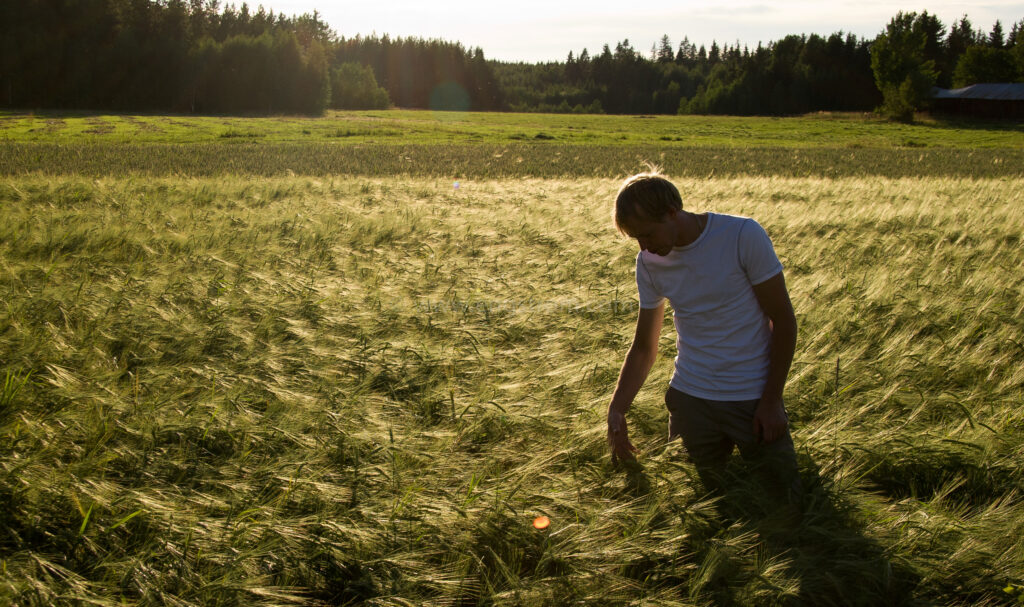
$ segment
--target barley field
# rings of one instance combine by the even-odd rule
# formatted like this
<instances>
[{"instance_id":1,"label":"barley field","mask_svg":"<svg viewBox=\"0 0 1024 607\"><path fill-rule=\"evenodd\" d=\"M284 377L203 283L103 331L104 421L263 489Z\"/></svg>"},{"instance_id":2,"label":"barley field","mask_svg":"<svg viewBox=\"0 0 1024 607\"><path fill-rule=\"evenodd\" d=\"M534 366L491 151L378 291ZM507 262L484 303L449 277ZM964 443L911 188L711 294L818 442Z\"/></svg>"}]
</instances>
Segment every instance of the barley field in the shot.
<instances>
[{"instance_id":1,"label":"barley field","mask_svg":"<svg viewBox=\"0 0 1024 607\"><path fill-rule=\"evenodd\" d=\"M614 467L606 453L604 413L635 322L634 243L617 235L609 219L617 178L418 175L84 174L5 171L0 196L0 604L27 605L999 605L1024 602L1024 304L1022 176L899 176L674 175L689 209L753 215L767 228L783 261L801 332L786 395L806 493L800 522L779 519L738 460L726 495L705 495L676 442L667 442L667 414L661 399L672 369L674 335L667 315L658 362L629 415L640 464ZM544 532L530 525L539 514L552 520Z\"/></svg>"},{"instance_id":2,"label":"barley field","mask_svg":"<svg viewBox=\"0 0 1024 607\"><path fill-rule=\"evenodd\" d=\"M332 177L342 175L385 178L412 177L484 178L488 179L610 177L629 175L653 161L674 176L709 178L747 176L846 178L868 175L895 178L909 177L1024 178L1024 147L991 148L973 147L932 149L812 147L798 148L754 147L664 147L651 144L632 146L537 144L375 144L371 145L324 143L294 144L228 144L6 143L0 140L0 176L36 175L110 177L216 177L222 175Z\"/></svg>"}]
</instances>

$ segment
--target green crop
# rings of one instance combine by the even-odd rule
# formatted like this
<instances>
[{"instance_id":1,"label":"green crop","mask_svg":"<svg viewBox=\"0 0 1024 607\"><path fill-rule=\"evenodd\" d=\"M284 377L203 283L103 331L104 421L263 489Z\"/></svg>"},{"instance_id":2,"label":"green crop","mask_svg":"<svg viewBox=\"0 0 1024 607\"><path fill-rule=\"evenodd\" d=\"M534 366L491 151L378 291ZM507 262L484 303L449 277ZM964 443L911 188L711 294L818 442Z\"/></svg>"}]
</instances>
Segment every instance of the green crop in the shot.
<instances>
[{"instance_id":1,"label":"green crop","mask_svg":"<svg viewBox=\"0 0 1024 607\"><path fill-rule=\"evenodd\" d=\"M0 113L0 141L72 144L93 143L165 144L242 142L305 144L319 143L420 145L544 143L573 146L634 146L744 148L974 148L1024 148L1024 122L930 119L911 125L889 122L868 114L824 113L781 118L714 116L640 116L441 112L390 110L357 112L330 112L323 118L288 116L256 117L213 116L109 115L61 112L28 113L8 111Z\"/></svg>"},{"instance_id":2,"label":"green crop","mask_svg":"<svg viewBox=\"0 0 1024 607\"><path fill-rule=\"evenodd\" d=\"M200 168L87 172L88 176L6 174L0 186L0 405L0 602L22 605L523 604L996 604L1015 599L1024 576L1024 506L1022 495L1024 332L1022 178L737 176L673 173L689 209L753 215L765 226L782 258L800 326L798 352L786 393L807 494L800 523L779 519L739 461L732 490L718 499L706 496L676 443L667 442L662 394L671 373L674 338L668 317L657 364L628 418L641 452L639 468L615 468L606 454L604 413L635 322L634 244L613 231L609 208L618 180L577 177L480 179L469 170L439 170L436 176L302 176L256 177L280 168L203 176ZM644 168L629 156L600 169L627 172ZM543 149L515 151L530 165L551 160ZM106 160L145 147L96 147ZM541 513L552 520L545 533L530 524ZM164 160L120 159L132 167ZM50 147L43 155L86 149Z\"/></svg>"},{"instance_id":3,"label":"green crop","mask_svg":"<svg viewBox=\"0 0 1024 607\"><path fill-rule=\"evenodd\" d=\"M710 178L735 176L838 177L876 176L893 177L1019 177L1024 175L1024 149L829 149L709 147L693 148L647 146L637 147L510 144L506 145L443 145L421 144L393 145L281 144L44 144L0 143L0 175L46 174L51 175L128 176L132 175L210 177L227 174L266 176L308 175L322 177L341 175L482 178L539 177L543 178L624 177L647 163L657 164L673 175Z\"/></svg>"}]
</instances>

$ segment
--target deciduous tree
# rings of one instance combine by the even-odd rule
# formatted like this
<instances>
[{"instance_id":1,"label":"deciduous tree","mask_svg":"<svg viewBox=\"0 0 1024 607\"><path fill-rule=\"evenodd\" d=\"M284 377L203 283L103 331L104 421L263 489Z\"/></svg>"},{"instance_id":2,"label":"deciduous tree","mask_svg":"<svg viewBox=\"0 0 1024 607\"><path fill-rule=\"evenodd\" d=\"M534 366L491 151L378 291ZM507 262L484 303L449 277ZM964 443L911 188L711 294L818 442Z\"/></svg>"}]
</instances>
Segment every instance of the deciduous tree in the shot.
<instances>
[{"instance_id":1,"label":"deciduous tree","mask_svg":"<svg viewBox=\"0 0 1024 607\"><path fill-rule=\"evenodd\" d=\"M929 18L927 13L919 17L916 13L900 12L890 21L885 30L875 40L871 48L871 63L876 83L883 96L882 113L895 120L908 121L913 120L913 112L918 109L936 81L938 74L934 60L927 58L929 43Z\"/></svg>"}]
</instances>

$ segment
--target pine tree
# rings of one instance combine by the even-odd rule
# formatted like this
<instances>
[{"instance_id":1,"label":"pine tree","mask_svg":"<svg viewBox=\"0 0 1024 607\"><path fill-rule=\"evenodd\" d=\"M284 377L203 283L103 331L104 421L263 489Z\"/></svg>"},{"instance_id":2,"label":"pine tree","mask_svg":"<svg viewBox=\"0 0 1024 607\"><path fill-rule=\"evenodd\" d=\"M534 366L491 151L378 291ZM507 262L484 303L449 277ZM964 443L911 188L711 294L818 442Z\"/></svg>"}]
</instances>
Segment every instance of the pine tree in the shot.
<instances>
[{"instance_id":1,"label":"pine tree","mask_svg":"<svg viewBox=\"0 0 1024 607\"><path fill-rule=\"evenodd\" d=\"M1004 35L1002 26L1000 21L997 19L988 37L988 44L991 48L1002 49L1004 46Z\"/></svg>"},{"instance_id":2,"label":"pine tree","mask_svg":"<svg viewBox=\"0 0 1024 607\"><path fill-rule=\"evenodd\" d=\"M657 56L657 61L664 63L673 62L675 55L670 40L667 34L661 38Z\"/></svg>"},{"instance_id":3,"label":"pine tree","mask_svg":"<svg viewBox=\"0 0 1024 607\"><path fill-rule=\"evenodd\" d=\"M1014 23L1011 27L1011 31L1007 38L1006 47L1014 47L1020 39L1022 25L1024 25L1024 20Z\"/></svg>"},{"instance_id":4,"label":"pine tree","mask_svg":"<svg viewBox=\"0 0 1024 607\"><path fill-rule=\"evenodd\" d=\"M976 35L973 26L965 14L959 21L951 26L950 30L945 43L946 65L951 66L955 66L958 62L961 56L970 46L977 44Z\"/></svg>"}]
</instances>

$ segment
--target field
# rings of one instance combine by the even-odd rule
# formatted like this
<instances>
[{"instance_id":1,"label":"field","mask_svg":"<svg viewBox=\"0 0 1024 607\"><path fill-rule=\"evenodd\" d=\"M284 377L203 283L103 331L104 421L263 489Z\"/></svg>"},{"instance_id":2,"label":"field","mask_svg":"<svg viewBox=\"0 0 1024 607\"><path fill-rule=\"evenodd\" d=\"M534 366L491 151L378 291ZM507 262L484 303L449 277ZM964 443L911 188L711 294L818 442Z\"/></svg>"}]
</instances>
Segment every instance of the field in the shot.
<instances>
[{"instance_id":1,"label":"field","mask_svg":"<svg viewBox=\"0 0 1024 607\"><path fill-rule=\"evenodd\" d=\"M333 111L321 118L287 116L265 117L70 114L0 111L0 140L10 142L169 144L220 143L302 144L319 143L371 144L513 144L522 142L573 145L628 146L655 144L661 147L759 147L932 148L1023 148L1024 123L971 121L921 117L916 125L895 124L869 115L843 113L777 118L752 117L569 115L393 110L356 112Z\"/></svg>"},{"instance_id":2,"label":"field","mask_svg":"<svg viewBox=\"0 0 1024 607\"><path fill-rule=\"evenodd\" d=\"M691 209L753 215L763 223L782 259L800 325L798 352L786 391L806 494L800 523L781 521L738 460L731 469L737 480L723 497L706 496L675 442L667 442L663 394L675 352L668 315L658 363L629 416L641 453L638 466L614 466L606 453L604 414L635 321L634 243L615 234L608 209L622 175L676 148L580 146L593 164L568 159L563 173L488 172L477 158L497 143L466 144L462 171L434 164L451 146L423 144L414 170L387 175L372 161L393 148L366 145L365 164L337 174L314 165L295 142L291 166L277 156L203 172L128 157L135 144L16 140L0 147L0 382L0 604L193 605L730 605L998 605L1024 601L1024 312L1023 179L1019 165L992 161L1022 153L1019 132L1002 147L966 141L917 175L912 164L886 172L905 149L849 148L882 159L835 175L811 174L838 147L796 148L809 164L798 176L773 163L773 147L735 148L735 170L692 173L665 162ZM514 148L525 164L541 167L559 147L544 142ZM209 157L231 158L237 143L153 144L155 149L209 145ZM31 154L66 154L67 164L32 165ZM684 141L679 166L702 144ZM553 521L545 532L530 525L541 513ZM104 170L118 155L132 170ZM338 144L336 157L361 148Z\"/></svg>"},{"instance_id":3,"label":"field","mask_svg":"<svg viewBox=\"0 0 1024 607\"><path fill-rule=\"evenodd\" d=\"M888 177L1024 177L1024 124L924 120L915 126L888 123L870 117L846 114L771 119L727 117L609 116L461 113L393 110L386 112L334 112L323 118L280 117L258 118L171 116L119 116L13 113L0 113L0 175L48 174L126 177L135 175L213 177L225 174L267 176L325 176L348 175L387 177L516 178L616 177L631 173L646 162L654 162L675 176L701 177L761 175L796 177L853 177L867 174Z\"/></svg>"}]
</instances>

